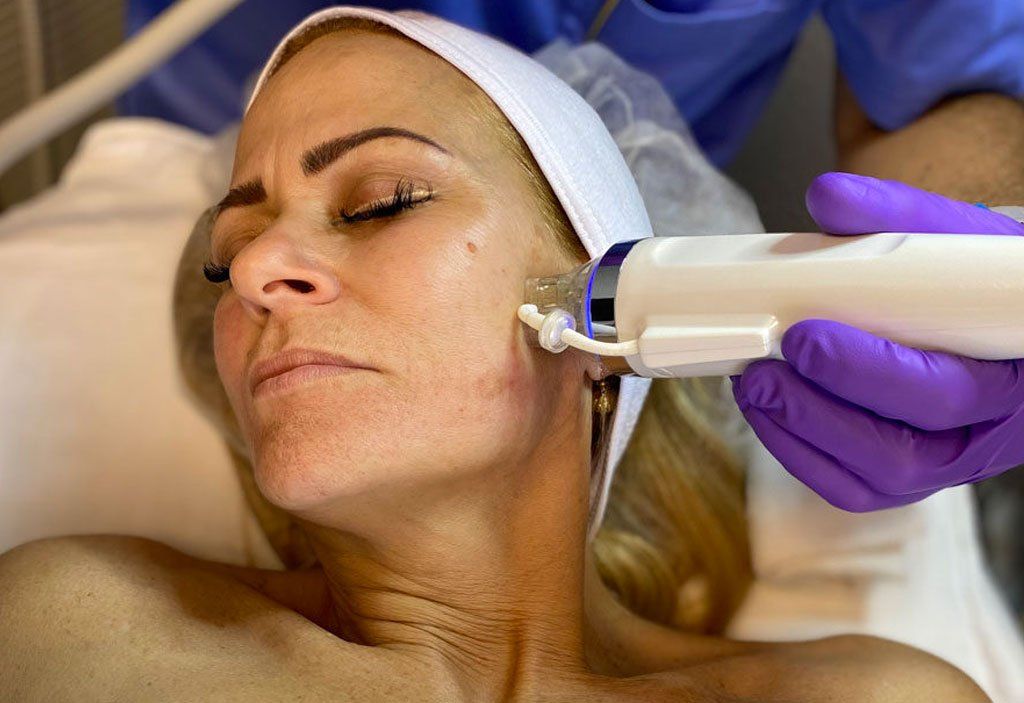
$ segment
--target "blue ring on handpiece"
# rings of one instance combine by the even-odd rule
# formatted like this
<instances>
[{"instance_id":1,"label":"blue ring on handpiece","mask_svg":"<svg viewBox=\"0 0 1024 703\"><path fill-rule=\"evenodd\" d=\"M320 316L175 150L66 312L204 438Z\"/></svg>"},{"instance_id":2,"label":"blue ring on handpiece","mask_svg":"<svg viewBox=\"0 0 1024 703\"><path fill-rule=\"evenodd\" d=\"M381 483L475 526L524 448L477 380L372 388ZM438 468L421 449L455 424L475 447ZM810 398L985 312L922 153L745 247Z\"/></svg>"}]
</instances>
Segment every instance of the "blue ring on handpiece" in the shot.
<instances>
[{"instance_id":1,"label":"blue ring on handpiece","mask_svg":"<svg viewBox=\"0 0 1024 703\"><path fill-rule=\"evenodd\" d=\"M587 337L593 339L591 316L591 298L594 278L600 265L593 267L588 278L583 309L585 314L585 329Z\"/></svg>"},{"instance_id":2,"label":"blue ring on handpiece","mask_svg":"<svg viewBox=\"0 0 1024 703\"><path fill-rule=\"evenodd\" d=\"M603 279L602 286L611 288L611 304L614 305L614 294L617 287L618 273L625 259L635 244L642 240L641 239L615 242L600 258L597 264L592 268L587 284L584 309L586 317L586 332L588 337L593 339L593 288L595 279L601 269L614 269L614 276L609 280ZM603 311L609 320L614 322L614 311ZM605 295L610 291L599 291L602 301L606 300Z\"/></svg>"}]
</instances>

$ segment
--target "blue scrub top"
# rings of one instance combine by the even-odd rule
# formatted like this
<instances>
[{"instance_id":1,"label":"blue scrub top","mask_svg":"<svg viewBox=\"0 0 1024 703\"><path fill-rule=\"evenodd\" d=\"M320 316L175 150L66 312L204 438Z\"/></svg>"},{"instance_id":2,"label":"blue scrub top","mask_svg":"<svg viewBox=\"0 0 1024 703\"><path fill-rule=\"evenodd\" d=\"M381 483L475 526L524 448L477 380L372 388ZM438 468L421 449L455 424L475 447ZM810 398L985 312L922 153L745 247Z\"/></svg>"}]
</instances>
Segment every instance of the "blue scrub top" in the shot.
<instances>
[{"instance_id":1,"label":"blue scrub top","mask_svg":"<svg viewBox=\"0 0 1024 703\"><path fill-rule=\"evenodd\" d=\"M1024 0L619 0L595 37L632 65L657 77L667 89L711 161L722 167L734 155L765 105L803 25L816 9L821 11L834 36L838 63L867 115L885 130L908 124L945 96L970 91L993 91L1024 97ZM311 12L335 4L318 0L248 0L130 91L118 102L122 114L161 117L211 134L241 116L245 78L260 67L285 32ZM358 3L388 9L421 9L500 38L529 53L560 36L576 43L584 41L605 0L364 0ZM129 0L127 26L133 34L167 6L172 0Z\"/></svg>"}]
</instances>

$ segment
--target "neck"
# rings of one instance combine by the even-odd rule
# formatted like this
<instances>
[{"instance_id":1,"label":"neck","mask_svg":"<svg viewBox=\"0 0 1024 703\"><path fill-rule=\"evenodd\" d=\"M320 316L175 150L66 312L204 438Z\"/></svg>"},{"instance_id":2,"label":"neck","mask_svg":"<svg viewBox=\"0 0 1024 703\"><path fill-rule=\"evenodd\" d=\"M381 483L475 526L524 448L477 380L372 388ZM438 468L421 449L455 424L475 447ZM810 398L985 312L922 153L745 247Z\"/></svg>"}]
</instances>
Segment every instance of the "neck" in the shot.
<instances>
[{"instance_id":1,"label":"neck","mask_svg":"<svg viewBox=\"0 0 1024 703\"><path fill-rule=\"evenodd\" d=\"M299 519L321 563L330 596L331 628L344 640L397 651L442 667L473 700L501 699L511 687L523 688L559 672L574 678L587 670L585 632L584 587L590 565L584 557L589 483L589 452L557 451L548 454L556 460L541 467L496 471L433 489L419 485L411 496L392 491L379 500L361 495L357 505L334 506L332 515L344 514L344 521L321 514Z\"/></svg>"}]
</instances>

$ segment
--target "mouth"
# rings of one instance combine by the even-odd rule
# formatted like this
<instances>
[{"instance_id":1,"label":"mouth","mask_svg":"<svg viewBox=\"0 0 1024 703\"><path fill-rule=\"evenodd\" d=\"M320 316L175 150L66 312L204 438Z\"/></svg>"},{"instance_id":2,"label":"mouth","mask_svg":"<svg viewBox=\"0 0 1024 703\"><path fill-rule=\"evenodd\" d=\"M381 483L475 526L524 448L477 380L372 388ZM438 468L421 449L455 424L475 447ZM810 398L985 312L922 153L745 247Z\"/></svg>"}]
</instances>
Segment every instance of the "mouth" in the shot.
<instances>
[{"instance_id":1,"label":"mouth","mask_svg":"<svg viewBox=\"0 0 1024 703\"><path fill-rule=\"evenodd\" d=\"M375 370L366 365L340 355L308 349L292 349L281 352L261 361L254 365L250 374L250 391L255 397L276 390L283 390L313 380L361 371Z\"/></svg>"},{"instance_id":2,"label":"mouth","mask_svg":"<svg viewBox=\"0 0 1024 703\"><path fill-rule=\"evenodd\" d=\"M313 380L363 371L367 369L335 365L317 364L304 364L263 380L257 384L253 391L254 397L258 397L274 392L278 392L293 388Z\"/></svg>"}]
</instances>

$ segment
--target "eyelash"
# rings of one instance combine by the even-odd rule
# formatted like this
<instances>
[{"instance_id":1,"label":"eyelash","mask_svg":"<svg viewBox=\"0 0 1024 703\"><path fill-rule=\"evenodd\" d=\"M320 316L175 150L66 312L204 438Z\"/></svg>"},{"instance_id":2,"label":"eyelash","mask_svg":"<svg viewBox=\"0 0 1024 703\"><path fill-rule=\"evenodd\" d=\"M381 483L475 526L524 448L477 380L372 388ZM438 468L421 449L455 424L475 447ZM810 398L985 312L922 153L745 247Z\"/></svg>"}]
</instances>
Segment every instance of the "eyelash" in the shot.
<instances>
[{"instance_id":1,"label":"eyelash","mask_svg":"<svg viewBox=\"0 0 1024 703\"><path fill-rule=\"evenodd\" d=\"M426 195L416 198L414 194L415 189L413 183L401 178L396 184L394 192L390 197L372 202L369 207L351 214L341 209L336 218L331 221L332 226L339 226L343 224L354 224L373 219L391 217L407 209L411 209L416 206L433 199L433 190L428 190ZM230 261L225 265L217 265L207 261L203 267L203 273L206 279L212 283L220 283L230 280Z\"/></svg>"},{"instance_id":2,"label":"eyelash","mask_svg":"<svg viewBox=\"0 0 1024 703\"><path fill-rule=\"evenodd\" d=\"M412 208L433 198L433 193L430 189L425 196L414 198L415 187L413 183L404 179L399 179L395 186L393 194L388 198L375 200L366 209L350 214L341 209L337 218L332 221L332 225L353 224L371 219L388 217L396 215L403 210Z\"/></svg>"}]
</instances>

